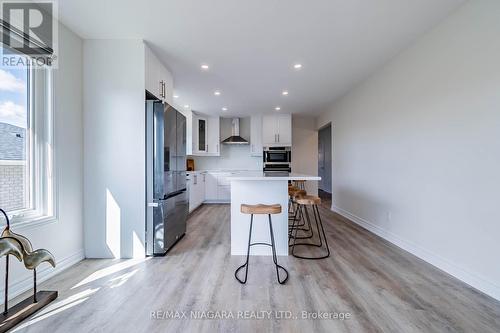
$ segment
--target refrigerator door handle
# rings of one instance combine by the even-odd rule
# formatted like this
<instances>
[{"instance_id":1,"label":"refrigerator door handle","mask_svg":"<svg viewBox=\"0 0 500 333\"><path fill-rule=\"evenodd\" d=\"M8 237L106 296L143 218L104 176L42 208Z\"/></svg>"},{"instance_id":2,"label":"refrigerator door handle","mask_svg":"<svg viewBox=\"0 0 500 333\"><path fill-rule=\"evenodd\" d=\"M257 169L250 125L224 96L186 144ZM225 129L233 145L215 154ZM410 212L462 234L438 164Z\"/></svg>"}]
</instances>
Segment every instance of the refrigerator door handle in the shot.
<instances>
[{"instance_id":1,"label":"refrigerator door handle","mask_svg":"<svg viewBox=\"0 0 500 333\"><path fill-rule=\"evenodd\" d=\"M184 191L185 193L187 189L182 189L171 193L168 195L166 195L164 199L160 199L162 200L163 200L163 201L171 198L183 193Z\"/></svg>"}]
</instances>

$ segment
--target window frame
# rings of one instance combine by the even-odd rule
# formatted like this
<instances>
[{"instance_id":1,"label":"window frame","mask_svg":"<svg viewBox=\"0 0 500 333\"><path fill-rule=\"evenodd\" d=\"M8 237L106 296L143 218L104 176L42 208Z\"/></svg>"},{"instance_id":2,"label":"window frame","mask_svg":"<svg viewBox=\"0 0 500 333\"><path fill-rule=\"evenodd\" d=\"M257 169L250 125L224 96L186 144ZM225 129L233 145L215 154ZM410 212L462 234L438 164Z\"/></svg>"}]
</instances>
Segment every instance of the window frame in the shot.
<instances>
[{"instance_id":1,"label":"window frame","mask_svg":"<svg viewBox=\"0 0 500 333\"><path fill-rule=\"evenodd\" d=\"M58 210L56 196L56 187L54 145L54 90L53 69L49 67L28 67L27 83L28 87L28 99L27 103L28 123L26 134L27 168L26 186L29 186L28 194L27 207L19 210L7 212L12 226L18 229L57 221L57 214Z\"/></svg>"}]
</instances>

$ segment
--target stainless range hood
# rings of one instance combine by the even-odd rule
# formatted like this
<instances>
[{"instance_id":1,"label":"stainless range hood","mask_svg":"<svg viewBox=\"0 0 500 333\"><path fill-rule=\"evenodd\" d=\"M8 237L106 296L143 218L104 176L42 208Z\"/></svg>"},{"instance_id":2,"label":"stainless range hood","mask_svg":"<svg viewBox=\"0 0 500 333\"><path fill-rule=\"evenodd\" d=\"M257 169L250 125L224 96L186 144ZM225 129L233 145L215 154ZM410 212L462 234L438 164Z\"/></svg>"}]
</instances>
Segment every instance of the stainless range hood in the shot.
<instances>
[{"instance_id":1,"label":"stainless range hood","mask_svg":"<svg viewBox=\"0 0 500 333\"><path fill-rule=\"evenodd\" d=\"M239 125L239 118L233 118L232 121L232 135L224 140L223 139L222 144L226 144L239 145L249 144L249 142L240 136Z\"/></svg>"}]
</instances>

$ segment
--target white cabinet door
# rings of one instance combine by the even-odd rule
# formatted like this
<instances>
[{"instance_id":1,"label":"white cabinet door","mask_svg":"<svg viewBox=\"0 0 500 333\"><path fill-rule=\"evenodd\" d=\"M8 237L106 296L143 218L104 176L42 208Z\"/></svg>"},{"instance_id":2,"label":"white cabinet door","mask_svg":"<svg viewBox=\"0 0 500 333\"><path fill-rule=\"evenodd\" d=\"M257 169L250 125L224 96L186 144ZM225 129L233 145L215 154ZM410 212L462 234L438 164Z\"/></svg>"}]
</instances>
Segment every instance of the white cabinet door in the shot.
<instances>
[{"instance_id":1,"label":"white cabinet door","mask_svg":"<svg viewBox=\"0 0 500 333\"><path fill-rule=\"evenodd\" d=\"M160 80L160 81L163 85L163 90L162 94L163 94L162 100L165 102L169 103L171 106L173 103L173 81L171 73L166 69L160 61Z\"/></svg>"},{"instance_id":2,"label":"white cabinet door","mask_svg":"<svg viewBox=\"0 0 500 333\"><path fill-rule=\"evenodd\" d=\"M287 146L291 146L292 144L292 120L291 115L281 114L283 115L278 115L276 116L278 131L278 142L280 145Z\"/></svg>"},{"instance_id":3,"label":"white cabinet door","mask_svg":"<svg viewBox=\"0 0 500 333\"><path fill-rule=\"evenodd\" d=\"M205 200L208 201L212 201L217 200L217 190L218 186L217 181L217 174L211 173L210 172L206 174L205 191Z\"/></svg>"},{"instance_id":4,"label":"white cabinet door","mask_svg":"<svg viewBox=\"0 0 500 333\"><path fill-rule=\"evenodd\" d=\"M145 78L146 90L152 94L159 99L162 99L161 73L161 64L157 58L147 46L145 49L145 65L146 69L145 73L146 77Z\"/></svg>"},{"instance_id":5,"label":"white cabinet door","mask_svg":"<svg viewBox=\"0 0 500 333\"><path fill-rule=\"evenodd\" d=\"M207 127L207 153L213 156L220 156L220 117L209 117Z\"/></svg>"},{"instance_id":6,"label":"white cabinet door","mask_svg":"<svg viewBox=\"0 0 500 333\"><path fill-rule=\"evenodd\" d=\"M231 200L230 186L228 185L224 186L218 186L218 199L219 201L228 202Z\"/></svg>"},{"instance_id":7,"label":"white cabinet door","mask_svg":"<svg viewBox=\"0 0 500 333\"><path fill-rule=\"evenodd\" d=\"M276 144L277 142L277 126L276 117L273 115L264 115L262 119L262 142L264 146L271 146Z\"/></svg>"},{"instance_id":8,"label":"white cabinet door","mask_svg":"<svg viewBox=\"0 0 500 333\"><path fill-rule=\"evenodd\" d=\"M188 181L189 201L189 212L191 212L198 207L201 203L199 197L200 199L200 188L199 184L200 180L200 175L198 174L192 173L190 176L190 180Z\"/></svg>"},{"instance_id":9,"label":"white cabinet door","mask_svg":"<svg viewBox=\"0 0 500 333\"><path fill-rule=\"evenodd\" d=\"M251 156L255 156L260 157L263 155L263 149L262 138L263 134L262 125L262 115L255 115L251 117L251 125L250 144L250 148Z\"/></svg>"},{"instance_id":10,"label":"white cabinet door","mask_svg":"<svg viewBox=\"0 0 500 333\"><path fill-rule=\"evenodd\" d=\"M187 182L187 188L189 200L189 212L191 212L195 209L195 205L196 195L192 183L193 185L193 175L190 175L189 179Z\"/></svg>"},{"instance_id":11,"label":"white cabinet door","mask_svg":"<svg viewBox=\"0 0 500 333\"><path fill-rule=\"evenodd\" d=\"M207 176L206 172L199 174L200 178L198 179L199 181L199 192L198 190L199 196L199 203L202 204L206 199L206 180Z\"/></svg>"}]
</instances>

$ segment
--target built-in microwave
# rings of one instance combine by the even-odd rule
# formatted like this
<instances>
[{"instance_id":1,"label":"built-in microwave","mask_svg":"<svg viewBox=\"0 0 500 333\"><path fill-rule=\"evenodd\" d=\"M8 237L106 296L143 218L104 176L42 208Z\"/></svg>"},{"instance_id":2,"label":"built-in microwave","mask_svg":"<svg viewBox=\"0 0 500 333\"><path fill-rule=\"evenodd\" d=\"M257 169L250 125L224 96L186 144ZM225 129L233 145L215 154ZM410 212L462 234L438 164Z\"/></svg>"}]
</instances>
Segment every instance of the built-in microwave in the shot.
<instances>
[{"instance_id":1,"label":"built-in microwave","mask_svg":"<svg viewBox=\"0 0 500 333\"><path fill-rule=\"evenodd\" d=\"M291 148L289 147L266 147L264 148L263 157L263 162L266 164L270 164L277 163L275 164L290 163L291 161Z\"/></svg>"}]
</instances>

